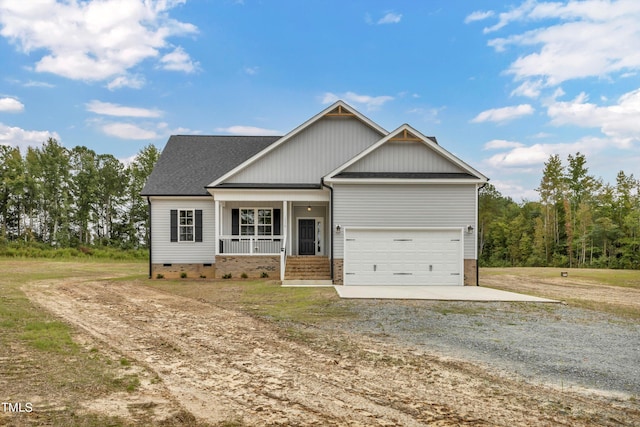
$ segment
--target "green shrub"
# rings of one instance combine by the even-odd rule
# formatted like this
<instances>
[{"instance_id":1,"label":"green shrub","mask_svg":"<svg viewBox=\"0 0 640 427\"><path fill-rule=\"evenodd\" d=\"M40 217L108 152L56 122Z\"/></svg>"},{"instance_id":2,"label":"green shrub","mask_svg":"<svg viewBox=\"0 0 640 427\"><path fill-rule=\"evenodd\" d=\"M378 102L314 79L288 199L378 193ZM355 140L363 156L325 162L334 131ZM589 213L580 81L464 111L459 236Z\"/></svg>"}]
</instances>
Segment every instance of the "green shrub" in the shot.
<instances>
[{"instance_id":1,"label":"green shrub","mask_svg":"<svg viewBox=\"0 0 640 427\"><path fill-rule=\"evenodd\" d=\"M185 278L187 278L187 273L185 272L181 272L180 277L184 279Z\"/></svg>"},{"instance_id":2,"label":"green shrub","mask_svg":"<svg viewBox=\"0 0 640 427\"><path fill-rule=\"evenodd\" d=\"M158 273L156 277L158 279L163 279L164 277L164 275L160 273Z\"/></svg>"},{"instance_id":3,"label":"green shrub","mask_svg":"<svg viewBox=\"0 0 640 427\"><path fill-rule=\"evenodd\" d=\"M268 278L269 276L267 272L262 272L261 274L261 278Z\"/></svg>"},{"instance_id":4,"label":"green shrub","mask_svg":"<svg viewBox=\"0 0 640 427\"><path fill-rule=\"evenodd\" d=\"M241 276L242 279L247 279L248 277L249 276L245 273L242 273Z\"/></svg>"}]
</instances>

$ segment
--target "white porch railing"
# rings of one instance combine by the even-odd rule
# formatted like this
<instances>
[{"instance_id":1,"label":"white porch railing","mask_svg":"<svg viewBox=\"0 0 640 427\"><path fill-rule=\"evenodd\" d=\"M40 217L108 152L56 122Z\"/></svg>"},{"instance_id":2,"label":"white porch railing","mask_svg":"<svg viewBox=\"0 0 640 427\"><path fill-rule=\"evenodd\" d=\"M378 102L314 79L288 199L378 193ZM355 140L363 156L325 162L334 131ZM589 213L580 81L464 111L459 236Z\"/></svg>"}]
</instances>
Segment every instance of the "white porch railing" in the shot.
<instances>
[{"instance_id":1,"label":"white porch railing","mask_svg":"<svg viewBox=\"0 0 640 427\"><path fill-rule=\"evenodd\" d=\"M284 236L252 236L224 235L219 237L219 253L226 255L281 255L281 250L284 246Z\"/></svg>"}]
</instances>

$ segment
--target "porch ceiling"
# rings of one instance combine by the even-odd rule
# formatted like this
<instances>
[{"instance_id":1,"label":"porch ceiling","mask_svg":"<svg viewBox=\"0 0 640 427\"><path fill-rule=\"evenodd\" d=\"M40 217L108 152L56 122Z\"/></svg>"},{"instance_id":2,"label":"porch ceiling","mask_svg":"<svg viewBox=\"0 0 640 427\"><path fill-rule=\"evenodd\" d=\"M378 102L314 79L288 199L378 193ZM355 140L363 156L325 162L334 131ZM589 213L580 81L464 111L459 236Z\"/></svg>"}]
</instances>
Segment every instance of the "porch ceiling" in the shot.
<instances>
[{"instance_id":1,"label":"porch ceiling","mask_svg":"<svg viewBox=\"0 0 640 427\"><path fill-rule=\"evenodd\" d=\"M296 201L311 202L329 202L330 198L330 194L328 190L324 188L320 189L248 189L231 189L209 188L208 191L217 201Z\"/></svg>"}]
</instances>

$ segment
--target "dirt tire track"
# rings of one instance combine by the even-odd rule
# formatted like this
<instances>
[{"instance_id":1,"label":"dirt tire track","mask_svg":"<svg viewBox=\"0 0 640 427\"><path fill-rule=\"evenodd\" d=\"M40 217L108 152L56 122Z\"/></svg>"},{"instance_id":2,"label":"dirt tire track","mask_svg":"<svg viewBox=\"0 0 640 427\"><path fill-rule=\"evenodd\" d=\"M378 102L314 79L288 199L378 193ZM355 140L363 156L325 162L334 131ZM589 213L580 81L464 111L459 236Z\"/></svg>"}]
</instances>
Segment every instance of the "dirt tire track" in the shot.
<instances>
[{"instance_id":1,"label":"dirt tire track","mask_svg":"<svg viewBox=\"0 0 640 427\"><path fill-rule=\"evenodd\" d=\"M250 425L457 425L587 425L588 417L576 418L566 411L559 412L553 407L562 398L547 390L499 379L470 364L451 363L364 339L353 343L364 352L371 351L372 358L340 357L281 338L273 326L252 317L205 303L133 284L68 279L60 282L32 283L23 288L29 298L130 358L134 359L155 370L175 400L200 420L215 423L239 419ZM599 410L597 402L577 397L572 401L584 413L590 406L594 412ZM383 364L376 354L388 357Z\"/></svg>"}]
</instances>

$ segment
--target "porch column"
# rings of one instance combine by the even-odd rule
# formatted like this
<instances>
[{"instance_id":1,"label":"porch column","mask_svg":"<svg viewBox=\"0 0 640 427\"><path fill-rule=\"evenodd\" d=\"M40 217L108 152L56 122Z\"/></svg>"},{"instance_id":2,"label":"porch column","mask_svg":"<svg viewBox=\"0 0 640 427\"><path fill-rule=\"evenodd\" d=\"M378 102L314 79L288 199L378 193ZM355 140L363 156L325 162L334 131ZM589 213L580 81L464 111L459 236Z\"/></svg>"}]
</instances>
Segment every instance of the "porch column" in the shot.
<instances>
[{"instance_id":1,"label":"porch column","mask_svg":"<svg viewBox=\"0 0 640 427\"><path fill-rule=\"evenodd\" d=\"M215 255L219 255L219 251L220 245L219 241L220 231L219 226L220 228L220 203L218 200L214 200L214 234L215 238L214 242L215 250Z\"/></svg>"},{"instance_id":2,"label":"porch column","mask_svg":"<svg viewBox=\"0 0 640 427\"><path fill-rule=\"evenodd\" d=\"M282 205L282 218L281 233L285 233L286 238L287 242L287 246L289 246L289 241L288 243L289 238L288 231L288 202L285 200L283 200Z\"/></svg>"},{"instance_id":3,"label":"porch column","mask_svg":"<svg viewBox=\"0 0 640 427\"><path fill-rule=\"evenodd\" d=\"M293 209L292 202L287 202L287 206L291 208L292 214L290 218L288 219L287 224L287 231L289 239L288 238L289 242L287 250L288 251L288 255L291 256L292 254L293 241L292 226L291 227L293 216Z\"/></svg>"}]
</instances>

